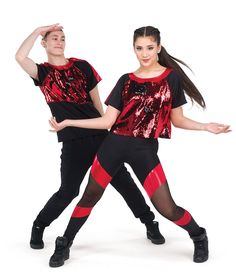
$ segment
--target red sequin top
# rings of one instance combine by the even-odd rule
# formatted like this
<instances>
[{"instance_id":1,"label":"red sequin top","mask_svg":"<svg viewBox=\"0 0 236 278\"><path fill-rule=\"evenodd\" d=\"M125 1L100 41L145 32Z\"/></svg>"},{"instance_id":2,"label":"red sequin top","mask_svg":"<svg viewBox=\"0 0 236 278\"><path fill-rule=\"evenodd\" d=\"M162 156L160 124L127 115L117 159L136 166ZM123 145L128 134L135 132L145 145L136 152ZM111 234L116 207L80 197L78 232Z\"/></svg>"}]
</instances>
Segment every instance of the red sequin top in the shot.
<instances>
[{"instance_id":1,"label":"red sequin top","mask_svg":"<svg viewBox=\"0 0 236 278\"><path fill-rule=\"evenodd\" d=\"M91 64L84 60L75 58L69 58L67 64L59 66L48 63L37 64L38 74L38 78L33 80L35 85L39 86L53 115L59 123L65 119L87 119L99 117L101 116L95 107L90 96L90 91L97 86L101 79L101 78ZM59 143L60 142L94 135L105 134L108 132L100 129L86 129L74 127L68 127L63 129L57 133Z\"/></svg>"},{"instance_id":2,"label":"red sequin top","mask_svg":"<svg viewBox=\"0 0 236 278\"><path fill-rule=\"evenodd\" d=\"M111 132L119 135L148 138L159 138L157 137L167 138L171 138L171 131L170 112L172 108L178 107L186 103L184 92L182 88L180 80L176 72L168 68L160 75L152 78L141 78L132 73L126 74L121 77L105 102L106 105L110 105L119 110L120 114L111 129Z\"/></svg>"}]
</instances>

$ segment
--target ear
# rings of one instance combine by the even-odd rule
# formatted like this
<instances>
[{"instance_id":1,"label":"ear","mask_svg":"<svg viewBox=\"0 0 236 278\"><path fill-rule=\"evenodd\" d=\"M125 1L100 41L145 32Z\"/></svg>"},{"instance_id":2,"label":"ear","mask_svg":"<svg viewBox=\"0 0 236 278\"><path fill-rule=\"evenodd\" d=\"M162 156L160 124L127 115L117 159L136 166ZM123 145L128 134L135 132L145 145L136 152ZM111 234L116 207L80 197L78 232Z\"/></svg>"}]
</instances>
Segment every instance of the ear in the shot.
<instances>
[{"instance_id":1,"label":"ear","mask_svg":"<svg viewBox=\"0 0 236 278\"><path fill-rule=\"evenodd\" d=\"M43 38L41 41L41 45L45 48L46 48L46 42Z\"/></svg>"},{"instance_id":2,"label":"ear","mask_svg":"<svg viewBox=\"0 0 236 278\"><path fill-rule=\"evenodd\" d=\"M157 53L159 54L161 51L161 43L158 47L158 49Z\"/></svg>"}]
</instances>

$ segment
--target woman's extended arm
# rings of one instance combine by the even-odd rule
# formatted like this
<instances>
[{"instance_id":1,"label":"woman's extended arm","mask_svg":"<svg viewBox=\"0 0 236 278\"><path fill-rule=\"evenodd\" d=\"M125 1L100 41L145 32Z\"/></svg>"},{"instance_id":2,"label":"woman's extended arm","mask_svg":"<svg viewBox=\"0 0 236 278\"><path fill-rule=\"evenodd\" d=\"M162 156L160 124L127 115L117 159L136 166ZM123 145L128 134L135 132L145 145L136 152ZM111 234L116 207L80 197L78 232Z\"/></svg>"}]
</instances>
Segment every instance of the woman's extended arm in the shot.
<instances>
[{"instance_id":1,"label":"woman's extended arm","mask_svg":"<svg viewBox=\"0 0 236 278\"><path fill-rule=\"evenodd\" d=\"M171 110L171 121L174 126L179 128L191 130L198 130L207 131L216 134L223 133L227 133L231 131L230 129L230 125L221 124L217 123L201 123L188 118L184 116L182 107L178 107Z\"/></svg>"},{"instance_id":2,"label":"woman's extended arm","mask_svg":"<svg viewBox=\"0 0 236 278\"><path fill-rule=\"evenodd\" d=\"M82 128L99 129L110 129L115 122L120 112L120 111L113 107L109 105L105 113L102 117L89 119L77 120L73 120L67 119L59 123L57 122L55 118L50 118L49 123L52 128L51 132L57 132L65 128L66 127L78 127Z\"/></svg>"}]
</instances>

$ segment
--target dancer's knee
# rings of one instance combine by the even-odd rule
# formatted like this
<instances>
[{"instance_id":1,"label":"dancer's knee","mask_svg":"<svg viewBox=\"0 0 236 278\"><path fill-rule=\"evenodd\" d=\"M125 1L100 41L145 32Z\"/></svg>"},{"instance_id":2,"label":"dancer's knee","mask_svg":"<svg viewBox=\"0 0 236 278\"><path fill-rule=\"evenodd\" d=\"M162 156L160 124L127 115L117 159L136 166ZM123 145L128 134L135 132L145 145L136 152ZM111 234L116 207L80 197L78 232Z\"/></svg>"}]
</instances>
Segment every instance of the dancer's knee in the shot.
<instances>
[{"instance_id":1,"label":"dancer's knee","mask_svg":"<svg viewBox=\"0 0 236 278\"><path fill-rule=\"evenodd\" d=\"M179 207L175 205L176 206L171 206L163 208L165 209L160 209L160 211L159 212L166 218L172 221L174 221L178 219L182 216L183 213L182 208Z\"/></svg>"}]
</instances>

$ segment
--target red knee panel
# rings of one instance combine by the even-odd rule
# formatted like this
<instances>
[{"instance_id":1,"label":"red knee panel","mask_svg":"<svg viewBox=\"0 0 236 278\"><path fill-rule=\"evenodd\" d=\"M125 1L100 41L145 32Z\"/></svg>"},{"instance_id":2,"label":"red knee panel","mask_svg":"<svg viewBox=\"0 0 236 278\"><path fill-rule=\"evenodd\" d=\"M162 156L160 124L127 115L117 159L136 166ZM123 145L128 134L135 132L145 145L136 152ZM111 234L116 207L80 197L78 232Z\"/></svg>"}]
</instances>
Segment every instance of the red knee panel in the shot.
<instances>
[{"instance_id":1,"label":"red knee panel","mask_svg":"<svg viewBox=\"0 0 236 278\"><path fill-rule=\"evenodd\" d=\"M96 156L93 163L91 170L91 174L94 179L99 185L105 189L110 182L112 178L105 170L101 165Z\"/></svg>"},{"instance_id":2,"label":"red knee panel","mask_svg":"<svg viewBox=\"0 0 236 278\"><path fill-rule=\"evenodd\" d=\"M90 215L91 211L93 207L84 207L76 206L73 212L71 217L74 218L80 218L85 217L89 215Z\"/></svg>"},{"instance_id":3,"label":"red knee panel","mask_svg":"<svg viewBox=\"0 0 236 278\"><path fill-rule=\"evenodd\" d=\"M152 197L154 193L162 184L166 182L166 178L162 167L160 163L149 173L144 182L144 188L146 191L150 199Z\"/></svg>"},{"instance_id":4,"label":"red knee panel","mask_svg":"<svg viewBox=\"0 0 236 278\"><path fill-rule=\"evenodd\" d=\"M189 212L185 210L184 215L178 220L173 222L176 224L180 226L184 226L188 224L192 218L191 214Z\"/></svg>"}]
</instances>

